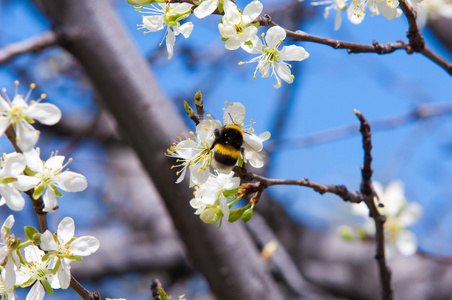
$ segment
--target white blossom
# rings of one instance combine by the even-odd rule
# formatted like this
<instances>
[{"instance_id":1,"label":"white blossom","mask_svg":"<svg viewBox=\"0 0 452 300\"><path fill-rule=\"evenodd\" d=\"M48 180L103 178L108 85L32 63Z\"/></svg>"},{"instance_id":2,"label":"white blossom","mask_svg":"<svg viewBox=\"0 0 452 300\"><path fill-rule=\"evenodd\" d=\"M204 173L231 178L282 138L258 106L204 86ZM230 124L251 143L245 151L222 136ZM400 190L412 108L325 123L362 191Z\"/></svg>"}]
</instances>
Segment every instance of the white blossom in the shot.
<instances>
[{"instance_id":1,"label":"white blossom","mask_svg":"<svg viewBox=\"0 0 452 300\"><path fill-rule=\"evenodd\" d=\"M10 215L5 221L1 228L0 259L0 264L4 265L5 267L2 272L2 275L4 291L7 292L11 290L15 284L16 280L15 271L15 265L18 269L20 265L19 257L16 252L18 244L21 240L16 240L14 235L11 233L11 229L14 224L15 220L13 215Z\"/></svg>"},{"instance_id":2,"label":"white blossom","mask_svg":"<svg viewBox=\"0 0 452 300\"><path fill-rule=\"evenodd\" d=\"M30 85L31 88L25 98L17 92L18 81L15 81L16 88L16 92L12 102L6 94L6 89L2 89L4 95L0 95L0 137L11 124L15 128L16 138L16 142L19 148L24 152L30 151L37 143L39 136L39 132L31 125L36 120L45 125L55 125L61 118L61 112L54 104L40 102L47 97L43 93L39 99L30 101L30 106L27 102L31 94L31 91L35 88L35 84Z\"/></svg>"},{"instance_id":3,"label":"white blossom","mask_svg":"<svg viewBox=\"0 0 452 300\"><path fill-rule=\"evenodd\" d=\"M258 0L254 0L246 6L242 13L239 12L237 8L230 7L230 11L224 15L221 22L218 26L220 33L225 41L225 47L230 50L234 50L239 48L246 42L256 39L257 29L251 22L262 13L263 5Z\"/></svg>"},{"instance_id":4,"label":"white blossom","mask_svg":"<svg viewBox=\"0 0 452 300\"><path fill-rule=\"evenodd\" d=\"M0 202L0 206L6 204L11 209L17 211L22 210L24 206L25 202L24 198L17 189L17 186L22 186L23 184L24 176L20 176L24 170L26 166L25 159L22 154L18 153L12 153L10 154L3 154L3 159L1 160L0 179L0 195L2 196Z\"/></svg>"},{"instance_id":5,"label":"white blossom","mask_svg":"<svg viewBox=\"0 0 452 300\"><path fill-rule=\"evenodd\" d=\"M190 171L190 187L204 183L209 178L209 168L212 158L211 152L209 151L215 139L214 133L215 129L221 127L221 123L216 120L204 120L196 126L196 133L190 132L189 137L184 140L178 142L174 141L172 146L168 149L166 154L167 156L177 158L178 164L173 166L183 168L177 172L179 176L176 183L180 183L185 177L187 167ZM177 138L181 140L185 133L183 133Z\"/></svg>"},{"instance_id":6,"label":"white blossom","mask_svg":"<svg viewBox=\"0 0 452 300\"><path fill-rule=\"evenodd\" d=\"M99 247L99 242L95 237L89 236L83 236L78 238L74 238L75 226L73 219L69 217L65 217L59 224L55 237L50 231L46 230L41 237L41 249L47 251L52 258L50 262L51 267L57 265L57 275L61 288L66 289L69 287L71 277L70 268L71 270L70 263L74 260L78 260L80 256L87 256L95 252Z\"/></svg>"},{"instance_id":7,"label":"white blossom","mask_svg":"<svg viewBox=\"0 0 452 300\"><path fill-rule=\"evenodd\" d=\"M44 163L40 158L39 147L25 154L27 165L32 172L27 178L21 178L29 186L31 185L35 187L33 198L37 199L41 196L43 197L44 207L43 211L49 212L58 210L58 203L56 197L61 197L62 195L57 188L59 188L67 192L74 192L83 191L87 186L87 181L85 177L78 173L70 171L64 169L71 160L70 158L68 163L64 164L65 157L57 154L53 155Z\"/></svg>"},{"instance_id":8,"label":"white blossom","mask_svg":"<svg viewBox=\"0 0 452 300\"><path fill-rule=\"evenodd\" d=\"M385 16L387 19L391 20L400 15L397 8L399 4L399 0L352 0L347 10L347 14L350 21L355 24L360 24L363 20L366 14L367 8L372 12L372 16L381 14Z\"/></svg>"},{"instance_id":9,"label":"white blossom","mask_svg":"<svg viewBox=\"0 0 452 300\"><path fill-rule=\"evenodd\" d=\"M279 88L281 86L281 82L280 78L288 83L292 83L294 78L290 70L290 65L284 61L301 61L309 57L309 53L302 47L294 45L285 46L280 50L278 50L280 44L286 37L286 33L284 29L278 26L275 26L270 28L265 36L265 40L255 39L252 43L252 47L250 50L246 45L242 48L253 54L260 54L260 55L245 63L259 62L254 73L254 79L256 79L256 74L258 70L261 73L263 77L268 77L275 76L276 80L275 88ZM243 65L243 62L238 63Z\"/></svg>"},{"instance_id":10,"label":"white blossom","mask_svg":"<svg viewBox=\"0 0 452 300\"><path fill-rule=\"evenodd\" d=\"M33 285L26 297L26 300L42 300L45 295L45 289L50 293L54 292L51 290L60 288L58 280L49 267L49 260L43 260L45 253L36 246L29 246L25 248L25 257L26 263L21 265L20 269L16 273L17 280L16 284L25 287Z\"/></svg>"},{"instance_id":11,"label":"white blossom","mask_svg":"<svg viewBox=\"0 0 452 300\"><path fill-rule=\"evenodd\" d=\"M237 18L240 18L240 14L237 9L236 4L230 0L203 0L194 10L194 12L195 16L201 19L212 14L217 8L221 5L225 15Z\"/></svg>"},{"instance_id":12,"label":"white blossom","mask_svg":"<svg viewBox=\"0 0 452 300\"><path fill-rule=\"evenodd\" d=\"M173 50L175 43L176 35L182 34L185 38L189 37L193 29L193 25L190 21L181 25L180 21L188 17L191 12L192 4L186 3L177 3L173 4L157 3L160 7L160 8L153 5L149 8L145 7L139 12L153 14L150 16L143 16L142 25L138 25L140 29L148 29L143 33L151 32L155 32L160 30L167 26L167 29L164 35L164 40L166 37L166 44L169 60L173 55Z\"/></svg>"},{"instance_id":13,"label":"white blossom","mask_svg":"<svg viewBox=\"0 0 452 300\"><path fill-rule=\"evenodd\" d=\"M338 30L340 28L342 20L341 13L343 11L347 9L347 0L327 0L325 1L316 1L311 3L311 5L315 6L322 5L328 5L325 9L324 14L324 18L327 19L329 15L330 10L332 9L336 10L336 15L335 19L334 30Z\"/></svg>"},{"instance_id":14,"label":"white blossom","mask_svg":"<svg viewBox=\"0 0 452 300\"><path fill-rule=\"evenodd\" d=\"M195 193L195 197L190 202L191 206L196 209L195 214L200 215L202 220L207 223L209 223L215 215L221 211L222 215L227 219L229 218L229 207L227 201L229 196L236 197L234 196L237 192L237 189L240 185L240 177L233 177L232 171L230 174L210 174L208 180L197 189Z\"/></svg>"},{"instance_id":15,"label":"white blossom","mask_svg":"<svg viewBox=\"0 0 452 300\"><path fill-rule=\"evenodd\" d=\"M379 212L387 218L384 224L385 236L385 243L387 255L390 257L397 253L407 256L414 254L417 249L417 239L413 232L406 229L416 223L422 213L422 208L418 203L412 202L408 203L404 195L403 183L397 180L389 183L385 190L379 182L373 182L374 187L380 201L385 207L378 207ZM371 235L375 233L375 226L373 221L369 217L369 210L362 201L360 204L355 204L352 206L354 214L366 217L366 222L362 228L367 234Z\"/></svg>"}]
</instances>

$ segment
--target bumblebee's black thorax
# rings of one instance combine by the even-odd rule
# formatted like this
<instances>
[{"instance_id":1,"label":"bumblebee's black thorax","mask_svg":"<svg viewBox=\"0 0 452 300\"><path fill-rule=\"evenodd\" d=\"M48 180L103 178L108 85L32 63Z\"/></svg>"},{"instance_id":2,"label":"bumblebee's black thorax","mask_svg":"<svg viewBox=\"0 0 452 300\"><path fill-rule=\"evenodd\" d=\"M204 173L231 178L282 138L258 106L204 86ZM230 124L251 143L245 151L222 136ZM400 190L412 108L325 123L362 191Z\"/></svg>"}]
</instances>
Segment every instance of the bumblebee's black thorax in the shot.
<instances>
[{"instance_id":1,"label":"bumblebee's black thorax","mask_svg":"<svg viewBox=\"0 0 452 300\"><path fill-rule=\"evenodd\" d=\"M238 150L240 150L243 143L243 132L239 126L235 125L227 125L222 128L219 133L217 139L217 144L229 145L233 147Z\"/></svg>"}]
</instances>

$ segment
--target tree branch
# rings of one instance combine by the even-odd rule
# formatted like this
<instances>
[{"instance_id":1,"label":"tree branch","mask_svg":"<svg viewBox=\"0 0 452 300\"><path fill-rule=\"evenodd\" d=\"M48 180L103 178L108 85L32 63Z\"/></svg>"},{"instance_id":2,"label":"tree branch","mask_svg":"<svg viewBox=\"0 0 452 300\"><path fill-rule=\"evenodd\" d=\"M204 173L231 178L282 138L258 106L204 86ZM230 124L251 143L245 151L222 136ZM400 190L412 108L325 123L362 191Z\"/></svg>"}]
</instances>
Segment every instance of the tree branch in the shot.
<instances>
[{"instance_id":1,"label":"tree branch","mask_svg":"<svg viewBox=\"0 0 452 300\"><path fill-rule=\"evenodd\" d=\"M0 65L5 63L11 60L17 56L26 53L30 52L37 53L43 50L57 45L58 37L56 33L52 31L48 31L40 35L20 42L9 45L0 50Z\"/></svg>"},{"instance_id":2,"label":"tree branch","mask_svg":"<svg viewBox=\"0 0 452 300\"><path fill-rule=\"evenodd\" d=\"M362 135L364 152L364 162L362 166L362 175L361 192L364 198L364 201L370 211L369 216L374 219L376 230L376 259L378 264L381 289L381 299L386 300L393 300L393 294L391 280L391 272L389 268L386 264L385 253L385 248L384 225L387 217L380 215L374 200L376 194L372 185L371 178L373 171L371 167L372 158L371 153L372 146L371 139L371 130L368 122L359 111L355 110L355 113L360 121L361 124L360 131Z\"/></svg>"}]
</instances>

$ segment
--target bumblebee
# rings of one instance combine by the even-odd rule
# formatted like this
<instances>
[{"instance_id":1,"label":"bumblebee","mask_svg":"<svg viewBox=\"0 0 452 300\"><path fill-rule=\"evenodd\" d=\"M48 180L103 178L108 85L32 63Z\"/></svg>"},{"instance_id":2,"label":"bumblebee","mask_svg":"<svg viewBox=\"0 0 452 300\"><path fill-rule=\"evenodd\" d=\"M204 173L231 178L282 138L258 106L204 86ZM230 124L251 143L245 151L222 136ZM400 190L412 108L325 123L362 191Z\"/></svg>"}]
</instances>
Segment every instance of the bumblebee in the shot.
<instances>
[{"instance_id":1,"label":"bumblebee","mask_svg":"<svg viewBox=\"0 0 452 300\"><path fill-rule=\"evenodd\" d=\"M230 125L226 125L219 129L218 128L214 130L215 139L210 149L213 150L213 159L212 163L213 167L217 169L221 173L228 174L236 164L240 156L242 150L242 146L244 141L244 132L238 125L232 124Z\"/></svg>"}]
</instances>

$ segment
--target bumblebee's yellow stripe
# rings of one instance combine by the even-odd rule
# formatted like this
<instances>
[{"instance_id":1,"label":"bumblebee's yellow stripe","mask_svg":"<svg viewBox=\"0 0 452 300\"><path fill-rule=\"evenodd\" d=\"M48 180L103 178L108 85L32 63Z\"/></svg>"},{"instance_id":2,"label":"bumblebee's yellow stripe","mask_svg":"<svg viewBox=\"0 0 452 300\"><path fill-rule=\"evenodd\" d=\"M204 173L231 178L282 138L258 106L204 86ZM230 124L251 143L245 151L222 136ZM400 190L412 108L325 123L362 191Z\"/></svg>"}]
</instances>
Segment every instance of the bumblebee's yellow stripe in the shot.
<instances>
[{"instance_id":1,"label":"bumblebee's yellow stripe","mask_svg":"<svg viewBox=\"0 0 452 300\"><path fill-rule=\"evenodd\" d=\"M217 153L221 155L231 157L231 158L236 160L238 159L240 155L240 151L233 147L234 146L220 144L216 144L214 150ZM232 125L230 126L234 126L236 125Z\"/></svg>"},{"instance_id":2,"label":"bumblebee's yellow stripe","mask_svg":"<svg viewBox=\"0 0 452 300\"><path fill-rule=\"evenodd\" d=\"M235 124L230 124L232 125L226 125L225 128L229 128L234 129L240 132L242 136L242 138L244 134L242 128L239 126Z\"/></svg>"}]
</instances>

